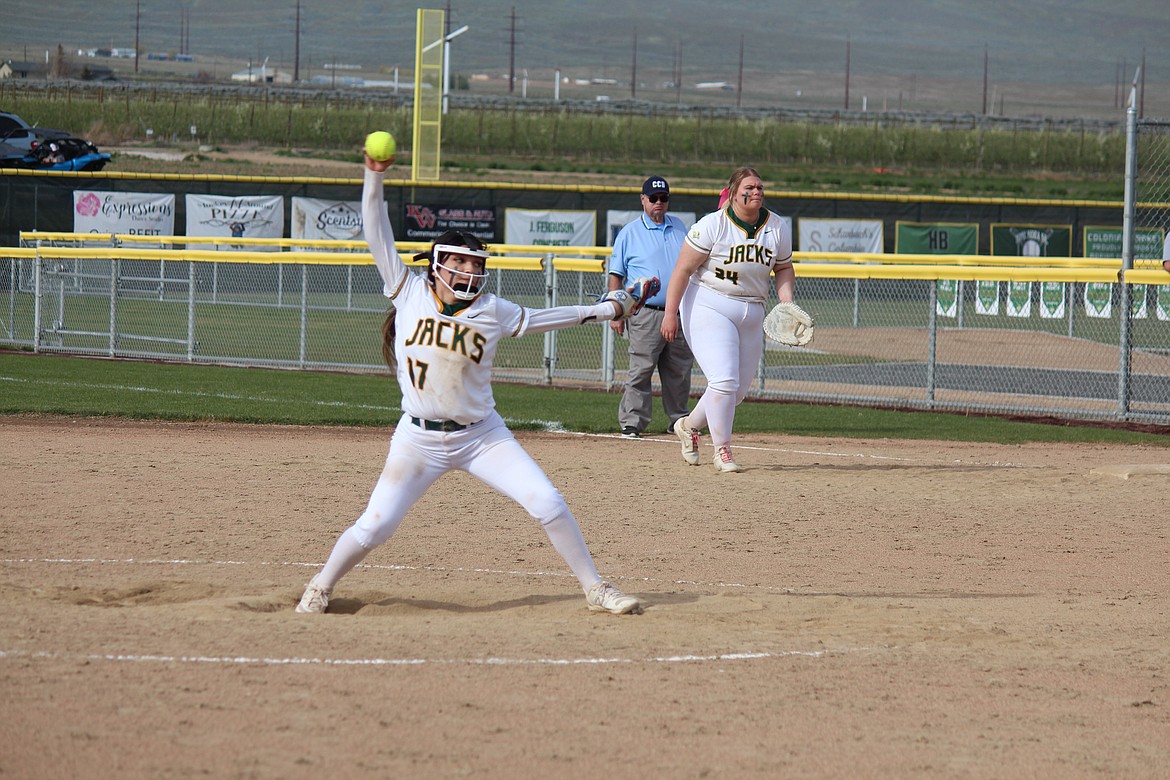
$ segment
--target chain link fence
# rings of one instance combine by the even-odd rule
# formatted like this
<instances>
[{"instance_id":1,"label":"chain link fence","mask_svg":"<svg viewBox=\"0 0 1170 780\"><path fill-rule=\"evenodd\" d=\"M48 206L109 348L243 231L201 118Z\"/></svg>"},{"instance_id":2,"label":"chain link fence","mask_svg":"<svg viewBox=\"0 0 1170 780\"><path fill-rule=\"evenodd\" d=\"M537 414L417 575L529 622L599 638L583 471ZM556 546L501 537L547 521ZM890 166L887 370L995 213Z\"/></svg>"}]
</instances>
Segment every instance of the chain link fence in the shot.
<instances>
[{"instance_id":1,"label":"chain link fence","mask_svg":"<svg viewBox=\"0 0 1170 780\"><path fill-rule=\"evenodd\" d=\"M1170 423L1170 279L1153 260L1140 261L1121 278L1140 283L1141 312L1134 296L1130 318L1124 318L1118 260L1018 257L992 259L986 256L919 256L871 254L797 253L797 300L817 318L817 335L809 348L768 347L750 397L919 409ZM382 370L379 324L387 309L380 280L363 245L352 242L318 242L317 251L241 252L129 247L119 237L74 235L48 238L31 235L0 259L0 344L46 352L287 368L368 371ZM497 378L507 381L613 389L625 381L626 343L606 326L585 326L503 341L495 362ZM546 247L500 247L489 264L491 291L528 307L590 303L605 289L604 248L573 247L573 258L549 253ZM700 393L705 383L696 365L693 388ZM420 245L401 244L405 257Z\"/></svg>"}]
</instances>

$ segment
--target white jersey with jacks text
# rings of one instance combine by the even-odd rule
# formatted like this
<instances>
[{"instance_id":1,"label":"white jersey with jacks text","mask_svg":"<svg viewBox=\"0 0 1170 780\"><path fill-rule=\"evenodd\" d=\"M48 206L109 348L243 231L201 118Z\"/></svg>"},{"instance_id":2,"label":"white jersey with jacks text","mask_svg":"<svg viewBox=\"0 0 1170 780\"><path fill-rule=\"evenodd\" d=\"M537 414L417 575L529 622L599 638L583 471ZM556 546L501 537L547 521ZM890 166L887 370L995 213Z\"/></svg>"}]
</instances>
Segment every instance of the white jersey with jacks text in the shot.
<instances>
[{"instance_id":1,"label":"white jersey with jacks text","mask_svg":"<svg viewBox=\"0 0 1170 780\"><path fill-rule=\"evenodd\" d=\"M444 307L429 284L425 274L408 271L397 252L382 193L382 174L367 169L363 200L364 229L376 265L384 281L384 294L394 302L396 326L394 349L398 382L403 393L402 410L408 415L426 420L443 420L468 425L485 419L495 408L491 385L491 368L500 339L548 331L593 320L611 320L614 316L614 304L605 302L589 306L563 306L546 309L529 309L484 291L468 306L452 314L444 314Z\"/></svg>"},{"instance_id":2,"label":"white jersey with jacks text","mask_svg":"<svg viewBox=\"0 0 1170 780\"><path fill-rule=\"evenodd\" d=\"M792 244L791 229L787 221L767 209L761 209L761 219L753 226L738 220L729 205L722 209L705 215L689 230L685 240L693 248L709 256L709 260L696 271L693 278L702 286L724 295L764 303L768 298L773 270L792 263Z\"/></svg>"}]
</instances>

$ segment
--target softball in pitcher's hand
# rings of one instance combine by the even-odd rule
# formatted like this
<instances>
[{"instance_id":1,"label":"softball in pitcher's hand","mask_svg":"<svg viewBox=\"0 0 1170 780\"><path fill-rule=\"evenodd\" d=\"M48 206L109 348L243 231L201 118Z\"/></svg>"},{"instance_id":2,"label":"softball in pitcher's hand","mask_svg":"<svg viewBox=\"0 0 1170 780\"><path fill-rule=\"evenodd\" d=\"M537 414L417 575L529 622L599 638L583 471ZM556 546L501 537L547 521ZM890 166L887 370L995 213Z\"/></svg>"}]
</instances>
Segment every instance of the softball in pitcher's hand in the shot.
<instances>
[{"instance_id":1,"label":"softball in pitcher's hand","mask_svg":"<svg viewBox=\"0 0 1170 780\"><path fill-rule=\"evenodd\" d=\"M790 346L805 346L811 341L814 331L814 321L810 315L794 303L779 303L766 315L763 327L766 336L776 342Z\"/></svg>"}]
</instances>

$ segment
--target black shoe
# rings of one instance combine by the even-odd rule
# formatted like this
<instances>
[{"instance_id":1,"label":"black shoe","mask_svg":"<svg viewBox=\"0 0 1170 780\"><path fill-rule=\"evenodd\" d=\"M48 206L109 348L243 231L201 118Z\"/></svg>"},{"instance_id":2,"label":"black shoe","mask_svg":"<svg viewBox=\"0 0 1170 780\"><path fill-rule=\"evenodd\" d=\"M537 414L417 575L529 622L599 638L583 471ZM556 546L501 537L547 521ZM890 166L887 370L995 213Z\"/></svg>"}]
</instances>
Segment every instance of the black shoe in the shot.
<instances>
[{"instance_id":1,"label":"black shoe","mask_svg":"<svg viewBox=\"0 0 1170 780\"><path fill-rule=\"evenodd\" d=\"M621 433L623 437L628 438L640 438L640 434L638 430L632 426L626 426L622 428Z\"/></svg>"}]
</instances>

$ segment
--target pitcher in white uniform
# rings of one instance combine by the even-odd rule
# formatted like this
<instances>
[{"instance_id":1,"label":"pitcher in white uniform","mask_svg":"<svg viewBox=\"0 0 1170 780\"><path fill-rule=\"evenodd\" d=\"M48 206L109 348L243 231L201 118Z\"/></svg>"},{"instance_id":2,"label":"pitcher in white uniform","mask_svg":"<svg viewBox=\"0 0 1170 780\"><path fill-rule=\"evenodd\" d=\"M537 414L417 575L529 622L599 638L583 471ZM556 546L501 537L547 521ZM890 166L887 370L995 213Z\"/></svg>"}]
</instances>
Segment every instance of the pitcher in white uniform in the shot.
<instances>
[{"instance_id":1,"label":"pitcher in white uniform","mask_svg":"<svg viewBox=\"0 0 1170 780\"><path fill-rule=\"evenodd\" d=\"M680 320L693 354L707 380L707 388L693 410L675 423L674 430L681 442L683 459L691 465L699 465L700 430L708 427L714 449L714 467L721 472L742 472L731 452L731 438L736 406L745 399L764 350L763 322L770 284L774 284L780 302L794 302L795 275L792 264L792 239L789 224L764 206L764 183L754 168L737 168L728 182L729 201L726 206L701 218L688 232L668 287L662 334L668 341L678 336Z\"/></svg>"},{"instance_id":2,"label":"pitcher in white uniform","mask_svg":"<svg viewBox=\"0 0 1170 780\"><path fill-rule=\"evenodd\" d=\"M374 161L366 155L363 194L364 230L387 296L395 306L382 330L402 392L402 415L392 435L387 459L363 514L340 535L324 567L309 582L295 611L305 613L325 613L334 586L375 548L390 539L408 511L434 482L451 470L463 470L519 503L542 527L579 582L590 610L620 614L641 612L641 603L600 578L577 522L559 491L513 436L495 409L490 370L501 338L541 333L590 321L606 321L622 315L622 306L608 299L591 306L564 306L545 309L527 309L484 290L488 253L475 236L452 230L439 237L428 254L431 261L425 275L408 271L397 252L383 196L384 173L394 160Z\"/></svg>"}]
</instances>

